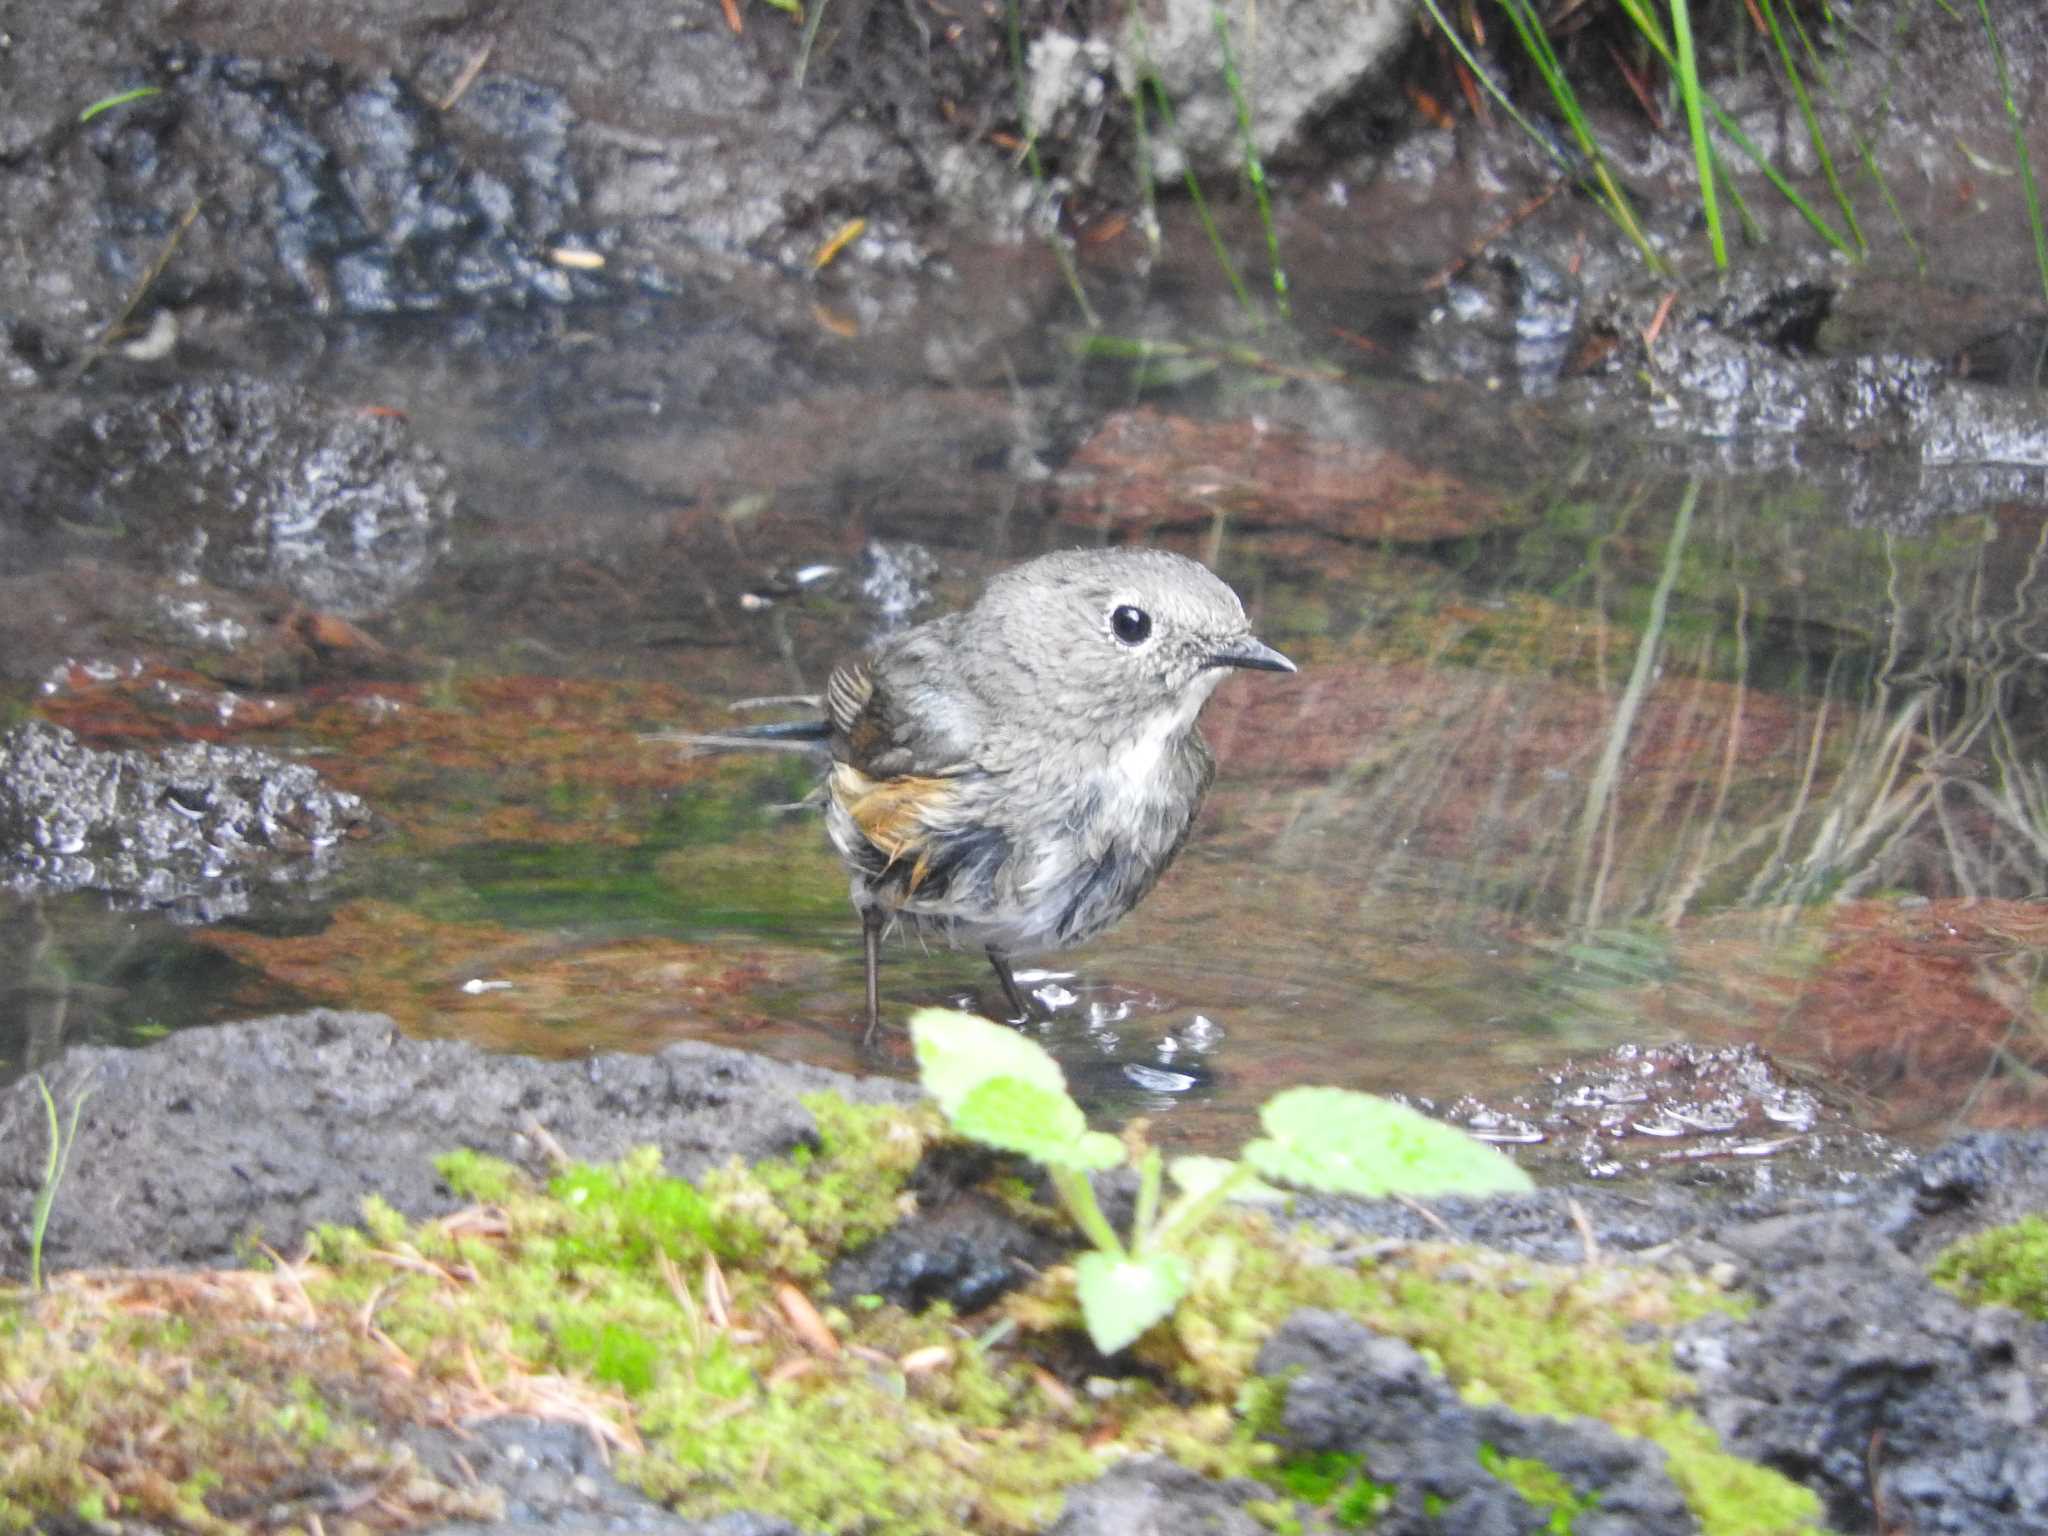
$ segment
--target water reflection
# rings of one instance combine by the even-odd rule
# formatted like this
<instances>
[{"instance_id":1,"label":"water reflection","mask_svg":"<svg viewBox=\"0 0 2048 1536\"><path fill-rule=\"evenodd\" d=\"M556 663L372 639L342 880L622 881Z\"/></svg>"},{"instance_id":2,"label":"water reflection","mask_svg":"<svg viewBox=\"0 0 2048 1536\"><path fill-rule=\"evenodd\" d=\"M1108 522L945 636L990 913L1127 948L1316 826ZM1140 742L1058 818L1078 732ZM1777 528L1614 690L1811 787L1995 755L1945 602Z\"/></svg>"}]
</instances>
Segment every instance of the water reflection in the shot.
<instances>
[{"instance_id":1,"label":"water reflection","mask_svg":"<svg viewBox=\"0 0 2048 1536\"><path fill-rule=\"evenodd\" d=\"M1660 446L1617 444L1564 401L1536 405L1467 387L1224 364L1155 395L1133 369L1047 347L909 386L818 355L810 377L770 390L758 336L655 337L639 322L580 347L554 335L488 365L405 338L331 345L329 387L404 412L462 490L457 535L441 569L382 623L379 648L300 645L260 729L375 806L382 832L319 905L283 889L236 923L184 929L77 900L18 900L1 941L26 979L7 999L6 1067L35 1067L61 1038L133 1039L146 1029L314 1000L390 1010L410 1026L555 1053L700 1036L858 1070L859 949L842 877L801 802L811 773L800 759L685 757L662 734L717 729L733 701L817 691L831 663L881 630L964 601L989 570L1047 547L1109 539L1154 541L1210 560L1245 595L1258 630L1304 665L1286 690L1223 689L1205 719L1223 774L1185 858L1123 927L1032 982L1050 1016L1042 1031L1099 1106L1157 1116L1180 1138L1229 1140L1270 1092L1302 1081L1406 1092L1500 1126L1545 1124L1545 1075L1663 1042L1762 1043L1798 1082L1758 1086L1755 1116L1661 1100L1614 1136L1759 1137L1774 1104L1806 1090L1898 1130L2037 1121L2048 1038L2036 1000L2048 929L2028 903L2048 885L2048 786L2041 763L2041 502L2005 499L1916 531L1844 515L1849 491L1769 466L1701 473ZM88 735L180 734L142 700L155 655L100 682L74 668L36 706ZM976 957L909 953L885 968L888 1009L976 997ZM701 340L743 380L726 399L671 349Z\"/></svg>"}]
</instances>

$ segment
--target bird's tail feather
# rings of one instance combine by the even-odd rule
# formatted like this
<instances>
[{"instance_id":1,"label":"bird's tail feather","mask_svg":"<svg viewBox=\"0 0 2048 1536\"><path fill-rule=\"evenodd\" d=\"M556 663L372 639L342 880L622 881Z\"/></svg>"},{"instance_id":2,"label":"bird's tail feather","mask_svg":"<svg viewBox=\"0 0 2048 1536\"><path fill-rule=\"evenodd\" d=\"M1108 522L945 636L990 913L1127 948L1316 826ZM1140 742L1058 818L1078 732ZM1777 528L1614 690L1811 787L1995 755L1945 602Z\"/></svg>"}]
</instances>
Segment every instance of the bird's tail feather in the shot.
<instances>
[{"instance_id":1,"label":"bird's tail feather","mask_svg":"<svg viewBox=\"0 0 2048 1536\"><path fill-rule=\"evenodd\" d=\"M671 731L649 733L642 739L679 745L698 751L766 750L820 752L831 735L831 723L822 719L773 722L735 727L729 731L707 733Z\"/></svg>"}]
</instances>

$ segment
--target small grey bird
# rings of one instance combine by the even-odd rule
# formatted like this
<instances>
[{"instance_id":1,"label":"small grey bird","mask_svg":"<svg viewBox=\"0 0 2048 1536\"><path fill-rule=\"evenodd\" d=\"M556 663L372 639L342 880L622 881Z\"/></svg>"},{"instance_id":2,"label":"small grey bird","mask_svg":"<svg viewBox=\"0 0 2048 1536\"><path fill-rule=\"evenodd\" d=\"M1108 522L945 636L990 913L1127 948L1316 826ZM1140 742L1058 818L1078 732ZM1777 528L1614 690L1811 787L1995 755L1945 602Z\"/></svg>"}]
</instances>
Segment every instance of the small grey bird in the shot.
<instances>
[{"instance_id":1,"label":"small grey bird","mask_svg":"<svg viewBox=\"0 0 2048 1536\"><path fill-rule=\"evenodd\" d=\"M1145 896L1181 848L1213 776L1213 760L1196 727L1197 716L1228 668L1295 672L1293 662L1253 636L1237 595L1203 565L1163 550L1098 549L1050 553L996 576L972 607L909 629L832 672L825 697L831 766L824 788L829 834L852 874L852 899L863 923L868 1041L879 1028L879 942L893 923L958 944L982 944L1017 1018L1030 1016L1009 964L1013 955L1079 945L1113 924Z\"/></svg>"}]
</instances>

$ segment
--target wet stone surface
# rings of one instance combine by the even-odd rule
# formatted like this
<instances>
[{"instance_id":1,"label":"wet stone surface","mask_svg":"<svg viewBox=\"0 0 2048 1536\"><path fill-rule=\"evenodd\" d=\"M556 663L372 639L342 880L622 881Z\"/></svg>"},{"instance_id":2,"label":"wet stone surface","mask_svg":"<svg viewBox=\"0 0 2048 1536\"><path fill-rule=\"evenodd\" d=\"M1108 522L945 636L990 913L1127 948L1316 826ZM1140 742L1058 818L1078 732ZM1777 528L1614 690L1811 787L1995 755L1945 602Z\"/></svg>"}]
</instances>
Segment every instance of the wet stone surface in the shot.
<instances>
[{"instance_id":1,"label":"wet stone surface","mask_svg":"<svg viewBox=\"0 0 2048 1536\"><path fill-rule=\"evenodd\" d=\"M443 550L453 506L446 468L416 443L394 413L330 402L303 389L245 376L183 384L102 407L59 437L46 465L25 489L29 526L50 545L66 552L117 537L130 551L153 551L169 570L233 588L281 591L308 605L347 616L381 612L422 585Z\"/></svg>"},{"instance_id":2,"label":"wet stone surface","mask_svg":"<svg viewBox=\"0 0 2048 1536\"><path fill-rule=\"evenodd\" d=\"M191 921L214 921L247 909L254 881L312 881L330 870L340 844L369 830L370 812L357 797L327 785L315 769L255 748L188 743L153 752L95 750L62 728L30 720L0 738L0 882L21 896L89 889L131 904L167 908Z\"/></svg>"},{"instance_id":3,"label":"wet stone surface","mask_svg":"<svg viewBox=\"0 0 2048 1536\"><path fill-rule=\"evenodd\" d=\"M1554 1174L1599 1179L1631 1178L1683 1167L1696 1182L1740 1183L1743 1166L1769 1161L1776 1173L1795 1178L1890 1171L1907 1157L1904 1148L1860 1129L1845 1106L1827 1101L1825 1087L1795 1084L1770 1056L1752 1044L1715 1048L1679 1042L1651 1046L1624 1045L1598 1058L1570 1060L1546 1074L1544 1087L1502 1106L1460 1102L1445 1107L1446 1116L1483 1140L1517 1147L1525 1165Z\"/></svg>"},{"instance_id":4,"label":"wet stone surface","mask_svg":"<svg viewBox=\"0 0 2048 1536\"><path fill-rule=\"evenodd\" d=\"M520 1536L526 1532L602 1531L634 1536L803 1536L787 1521L738 1511L706 1520L682 1519L619 1479L585 1428L506 1415L461 1432L414 1426L403 1437L429 1472L457 1487L476 1479L498 1492L504 1504L498 1520L448 1522L435 1527L438 1536Z\"/></svg>"},{"instance_id":5,"label":"wet stone surface","mask_svg":"<svg viewBox=\"0 0 2048 1536\"><path fill-rule=\"evenodd\" d=\"M914 1090L689 1042L646 1056L610 1054L567 1065L485 1052L466 1042L411 1040L378 1015L320 1011L184 1033L148 1052L76 1049L48 1077L60 1103L89 1087L63 1204L50 1225L45 1260L54 1268L140 1263L229 1264L252 1234L284 1251L320 1222L354 1223L364 1196L377 1192L412 1217L445 1214L458 1204L433 1172L435 1156L468 1145L539 1172L549 1168L546 1137L579 1161L611 1161L638 1145L658 1145L669 1170L687 1178L738 1157L750 1161L816 1142L814 1125L797 1094L830 1087L859 1102L908 1102ZM29 1210L43 1172L42 1107L33 1083L16 1083L0 1108L1 1269L25 1273Z\"/></svg>"}]
</instances>

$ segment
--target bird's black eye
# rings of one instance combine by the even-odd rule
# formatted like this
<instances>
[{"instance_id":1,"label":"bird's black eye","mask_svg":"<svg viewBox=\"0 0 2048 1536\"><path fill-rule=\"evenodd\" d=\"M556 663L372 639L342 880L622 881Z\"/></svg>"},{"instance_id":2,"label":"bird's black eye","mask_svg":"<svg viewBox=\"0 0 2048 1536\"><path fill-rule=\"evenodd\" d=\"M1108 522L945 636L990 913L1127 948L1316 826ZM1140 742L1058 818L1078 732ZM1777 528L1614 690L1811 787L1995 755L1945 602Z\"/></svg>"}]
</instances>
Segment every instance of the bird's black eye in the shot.
<instances>
[{"instance_id":1,"label":"bird's black eye","mask_svg":"<svg viewBox=\"0 0 2048 1536\"><path fill-rule=\"evenodd\" d=\"M1146 611L1132 605L1124 604L1114 609L1110 617L1111 627L1116 638L1125 645L1134 646L1142 644L1152 632L1152 618Z\"/></svg>"}]
</instances>

